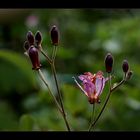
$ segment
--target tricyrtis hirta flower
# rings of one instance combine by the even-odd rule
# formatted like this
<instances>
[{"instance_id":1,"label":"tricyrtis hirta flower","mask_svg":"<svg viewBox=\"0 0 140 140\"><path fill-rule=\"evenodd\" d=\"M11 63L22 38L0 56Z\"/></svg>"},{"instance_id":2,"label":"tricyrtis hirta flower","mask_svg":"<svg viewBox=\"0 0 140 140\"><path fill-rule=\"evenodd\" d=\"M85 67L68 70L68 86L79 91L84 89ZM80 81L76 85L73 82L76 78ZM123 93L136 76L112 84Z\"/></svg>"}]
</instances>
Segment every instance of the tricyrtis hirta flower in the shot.
<instances>
[{"instance_id":1,"label":"tricyrtis hirta flower","mask_svg":"<svg viewBox=\"0 0 140 140\"><path fill-rule=\"evenodd\" d=\"M93 74L89 72L85 72L84 74L79 76L78 78L82 81L82 86L84 87L81 87L79 83L78 83L75 78L75 81L80 89L83 91L88 98L89 102L92 104L96 103L100 103L99 97L103 91L105 84L108 79L109 78L104 78L103 73L104 72L99 71L95 74Z\"/></svg>"}]
</instances>

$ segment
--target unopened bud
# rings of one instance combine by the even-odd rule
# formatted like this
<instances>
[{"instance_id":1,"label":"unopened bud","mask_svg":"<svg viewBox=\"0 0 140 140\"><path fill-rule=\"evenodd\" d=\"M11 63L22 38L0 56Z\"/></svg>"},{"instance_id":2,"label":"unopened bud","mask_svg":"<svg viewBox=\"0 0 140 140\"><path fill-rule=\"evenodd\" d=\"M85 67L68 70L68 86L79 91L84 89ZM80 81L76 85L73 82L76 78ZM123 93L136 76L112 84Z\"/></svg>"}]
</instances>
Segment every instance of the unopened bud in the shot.
<instances>
[{"instance_id":1,"label":"unopened bud","mask_svg":"<svg viewBox=\"0 0 140 140\"><path fill-rule=\"evenodd\" d=\"M127 77L126 77L128 81L132 76L133 72L131 71L130 70L127 74Z\"/></svg>"},{"instance_id":2,"label":"unopened bud","mask_svg":"<svg viewBox=\"0 0 140 140\"><path fill-rule=\"evenodd\" d=\"M30 47L32 45L34 45L34 36L32 32L30 31L28 31L27 35L27 39L29 43Z\"/></svg>"},{"instance_id":3,"label":"unopened bud","mask_svg":"<svg viewBox=\"0 0 140 140\"><path fill-rule=\"evenodd\" d=\"M127 73L129 69L129 65L127 60L124 60L122 66L123 72L126 73Z\"/></svg>"},{"instance_id":4,"label":"unopened bud","mask_svg":"<svg viewBox=\"0 0 140 140\"><path fill-rule=\"evenodd\" d=\"M35 35L35 41L37 46L41 44L42 40L42 35L40 31L37 31Z\"/></svg>"},{"instance_id":5,"label":"unopened bud","mask_svg":"<svg viewBox=\"0 0 140 140\"><path fill-rule=\"evenodd\" d=\"M111 53L108 53L105 58L105 64L106 72L111 73L112 72L113 62L113 55L112 57Z\"/></svg>"},{"instance_id":6,"label":"unopened bud","mask_svg":"<svg viewBox=\"0 0 140 140\"><path fill-rule=\"evenodd\" d=\"M38 50L33 46L31 46L28 51L29 56L32 63L33 68L32 66L33 71L34 70L36 70L40 69L41 64L40 63L39 59Z\"/></svg>"},{"instance_id":7,"label":"unopened bud","mask_svg":"<svg viewBox=\"0 0 140 140\"><path fill-rule=\"evenodd\" d=\"M52 44L56 46L58 45L59 41L59 35L57 27L54 25L51 30L51 36Z\"/></svg>"}]
</instances>

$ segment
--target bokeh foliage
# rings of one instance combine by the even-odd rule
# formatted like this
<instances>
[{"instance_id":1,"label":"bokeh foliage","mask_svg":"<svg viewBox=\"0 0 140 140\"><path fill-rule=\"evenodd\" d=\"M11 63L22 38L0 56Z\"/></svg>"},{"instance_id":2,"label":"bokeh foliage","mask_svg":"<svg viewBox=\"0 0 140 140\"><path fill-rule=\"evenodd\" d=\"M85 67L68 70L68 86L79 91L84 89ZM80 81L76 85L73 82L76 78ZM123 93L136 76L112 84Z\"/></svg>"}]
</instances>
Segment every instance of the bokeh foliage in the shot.
<instances>
[{"instance_id":1,"label":"bokeh foliage","mask_svg":"<svg viewBox=\"0 0 140 140\"><path fill-rule=\"evenodd\" d=\"M51 55L52 49L49 32L52 25L57 25L60 31L60 47L59 45L56 61L56 67L58 74L59 82L63 96L64 104L68 117L68 119L73 130L87 130L89 123L92 108L84 94L78 89L71 76L77 76L82 73L88 71L95 73L99 70L105 71L104 63L104 59L107 52L111 52L114 57L114 67L113 72L115 76L113 82L119 82L123 76L122 68L121 67L123 59L127 59L134 74L131 80L126 83L116 91L112 95L105 111L96 126L96 130L140 130L140 88L139 84L140 74L140 58L139 54L140 48L140 10L127 10L123 9L117 10L109 9L111 10L104 9L100 10L96 9L27 9L23 10L15 9L4 9L5 16L0 15L0 95L0 130L37 130L41 131L52 130L66 130L64 122L62 118L48 94L47 89L39 78L36 72L31 69L30 61L24 54L23 44L26 39L26 34L29 29L35 34L37 30L41 30L43 37L42 45L49 55ZM42 55L40 54L42 69L53 91L55 92L54 82L51 74L51 70L48 64ZM106 86L101 98L101 104L96 106L96 114L98 113L102 105L108 90L108 86ZM12 14L13 19L9 18ZM31 22L35 19L34 23ZM34 19L31 18L33 15Z\"/></svg>"}]
</instances>

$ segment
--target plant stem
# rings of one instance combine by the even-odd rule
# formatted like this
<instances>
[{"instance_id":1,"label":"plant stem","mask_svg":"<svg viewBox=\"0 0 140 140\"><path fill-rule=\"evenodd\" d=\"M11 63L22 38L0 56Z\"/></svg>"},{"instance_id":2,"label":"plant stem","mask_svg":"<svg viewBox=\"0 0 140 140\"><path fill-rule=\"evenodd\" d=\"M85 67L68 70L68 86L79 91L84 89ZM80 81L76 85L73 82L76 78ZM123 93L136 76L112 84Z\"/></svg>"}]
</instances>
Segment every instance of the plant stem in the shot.
<instances>
[{"instance_id":1,"label":"plant stem","mask_svg":"<svg viewBox=\"0 0 140 140\"><path fill-rule=\"evenodd\" d=\"M61 95L58 83L57 77L56 74L57 76L55 66L55 60L57 49L58 46L54 46L52 57L52 61L51 65L52 71L54 78L55 82L58 95L59 99L63 114L63 117L67 127L68 131L70 131L70 127L68 122L66 116L63 103L62 100L62 95Z\"/></svg>"},{"instance_id":2,"label":"plant stem","mask_svg":"<svg viewBox=\"0 0 140 140\"><path fill-rule=\"evenodd\" d=\"M47 82L45 79L43 74L41 70L39 68L38 73L39 75L42 80L47 87L50 95L53 99L58 109L61 113L62 114L63 114L62 110L58 102L55 97L51 91Z\"/></svg>"},{"instance_id":3,"label":"plant stem","mask_svg":"<svg viewBox=\"0 0 140 140\"><path fill-rule=\"evenodd\" d=\"M52 71L55 81L58 94L60 102L60 106L59 104L56 99L56 97L55 99L54 97L55 103L56 101L59 106L59 109L61 105L61 113L63 117L68 130L69 132L70 130L69 124L66 118L66 116L63 105L62 100L62 96L61 96L59 88L57 79L56 74L55 66L54 62L55 64L55 59L57 50L57 46L54 46L54 48L52 54L52 61L47 54L42 50L44 49L40 49L40 52L44 55L46 59L49 63L51 65ZM48 88L48 84L46 82L44 77L41 75L43 75L41 72L40 76L43 81ZM40 74L40 69L39 72Z\"/></svg>"},{"instance_id":4,"label":"plant stem","mask_svg":"<svg viewBox=\"0 0 140 140\"><path fill-rule=\"evenodd\" d=\"M102 108L99 114L93 123L92 122L88 130L90 131L92 127L94 127L96 123L99 119L105 108L108 101L110 97L111 93L110 90L111 92L111 86L110 88L111 83L110 79L111 80L109 76L109 93Z\"/></svg>"},{"instance_id":5,"label":"plant stem","mask_svg":"<svg viewBox=\"0 0 140 140\"><path fill-rule=\"evenodd\" d=\"M53 46L53 50L52 57L52 61L55 62L55 60L57 49L58 46Z\"/></svg>"},{"instance_id":6,"label":"plant stem","mask_svg":"<svg viewBox=\"0 0 140 140\"><path fill-rule=\"evenodd\" d=\"M58 102L55 97L52 93L49 87L49 86L46 81L43 75L43 74L39 68L38 73L39 75L42 80L47 87L49 91L50 96L53 98L56 105L58 109L62 115L65 121L68 131L70 131L70 128L65 115Z\"/></svg>"},{"instance_id":7,"label":"plant stem","mask_svg":"<svg viewBox=\"0 0 140 140\"><path fill-rule=\"evenodd\" d=\"M96 119L90 126L88 130L90 131L92 127L96 126L95 125L99 119L105 108L109 100L111 93L125 82L127 81L124 79L117 85L115 87L111 88L111 78L109 78L109 93L102 108L99 114ZM110 74L110 76L111 76L111 75Z\"/></svg>"},{"instance_id":8,"label":"plant stem","mask_svg":"<svg viewBox=\"0 0 140 140\"><path fill-rule=\"evenodd\" d=\"M103 106L99 114L94 122L92 123L91 124L89 128L89 132L93 126L94 127L96 123L99 119L104 110L109 99L111 94L111 93L110 91Z\"/></svg>"},{"instance_id":9,"label":"plant stem","mask_svg":"<svg viewBox=\"0 0 140 140\"><path fill-rule=\"evenodd\" d=\"M62 98L59 88L57 79L56 74L55 66L54 63L52 65L51 63L52 71L54 78L57 90L57 91L59 98L60 103L62 110L64 119L67 127L68 131L70 131L70 129L68 121L67 121L65 112L62 100Z\"/></svg>"},{"instance_id":10,"label":"plant stem","mask_svg":"<svg viewBox=\"0 0 140 140\"><path fill-rule=\"evenodd\" d=\"M112 88L111 87L111 92L112 92L120 86L125 82L127 81L124 79L119 83L119 84Z\"/></svg>"},{"instance_id":11,"label":"plant stem","mask_svg":"<svg viewBox=\"0 0 140 140\"><path fill-rule=\"evenodd\" d=\"M95 107L95 102L92 106L92 111L90 124L91 125L94 120Z\"/></svg>"},{"instance_id":12,"label":"plant stem","mask_svg":"<svg viewBox=\"0 0 140 140\"><path fill-rule=\"evenodd\" d=\"M42 48L40 51L45 57L50 64L52 64L52 61L49 57L43 50Z\"/></svg>"}]
</instances>

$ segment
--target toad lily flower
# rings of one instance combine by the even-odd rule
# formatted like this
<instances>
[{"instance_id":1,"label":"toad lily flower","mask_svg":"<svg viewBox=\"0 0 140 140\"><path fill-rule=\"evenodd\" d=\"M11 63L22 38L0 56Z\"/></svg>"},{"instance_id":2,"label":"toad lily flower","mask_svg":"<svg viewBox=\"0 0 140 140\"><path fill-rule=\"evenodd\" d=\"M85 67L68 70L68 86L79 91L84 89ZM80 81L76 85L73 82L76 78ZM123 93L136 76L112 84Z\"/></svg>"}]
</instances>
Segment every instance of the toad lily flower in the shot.
<instances>
[{"instance_id":1,"label":"toad lily flower","mask_svg":"<svg viewBox=\"0 0 140 140\"><path fill-rule=\"evenodd\" d=\"M108 80L110 78L104 78L103 73L104 72L98 71L97 73L93 75L93 74L89 72L85 72L82 76L81 74L78 78L82 81L83 88L76 80L75 77L74 78L73 76L74 80L78 86L82 91L88 98L89 102L92 104L96 103L100 103L99 97L103 91L105 84Z\"/></svg>"}]
</instances>

